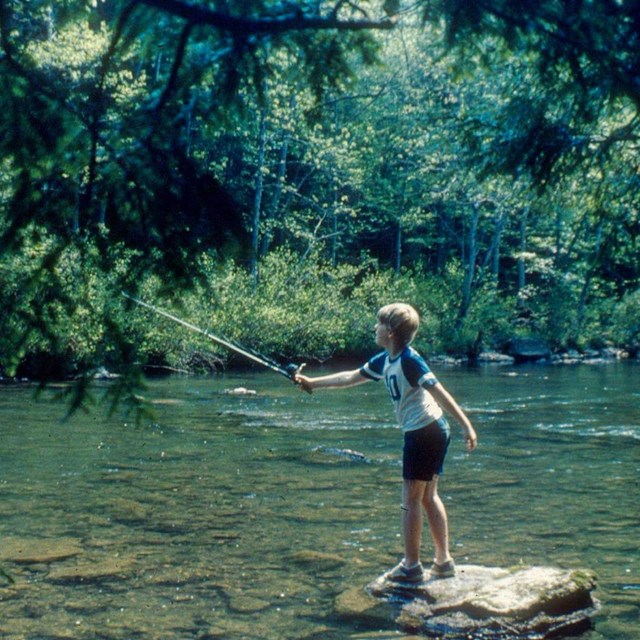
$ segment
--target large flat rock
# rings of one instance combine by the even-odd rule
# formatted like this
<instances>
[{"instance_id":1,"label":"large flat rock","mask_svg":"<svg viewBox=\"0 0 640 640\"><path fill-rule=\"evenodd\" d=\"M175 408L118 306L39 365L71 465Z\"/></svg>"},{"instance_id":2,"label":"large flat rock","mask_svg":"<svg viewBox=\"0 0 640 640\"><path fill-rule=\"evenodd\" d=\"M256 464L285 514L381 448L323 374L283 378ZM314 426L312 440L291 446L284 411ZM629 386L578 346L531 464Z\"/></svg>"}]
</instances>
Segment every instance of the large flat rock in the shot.
<instances>
[{"instance_id":1,"label":"large flat rock","mask_svg":"<svg viewBox=\"0 0 640 640\"><path fill-rule=\"evenodd\" d=\"M416 586L399 586L388 581L384 574L370 584L359 597L353 592L341 595L338 602L338 613L373 620L390 615L404 631L451 639L474 637L507 639L513 638L544 639L567 633L576 633L591 627L591 617L598 607L591 594L597 585L595 575L587 570L567 570L551 567L520 567L509 569L471 565L458 565L456 577L447 579L430 579Z\"/></svg>"},{"instance_id":2,"label":"large flat rock","mask_svg":"<svg viewBox=\"0 0 640 640\"><path fill-rule=\"evenodd\" d=\"M83 550L80 539L68 537L50 539L29 537L4 537L0 542L0 561L9 561L24 564L50 563L64 560L81 554Z\"/></svg>"}]
</instances>

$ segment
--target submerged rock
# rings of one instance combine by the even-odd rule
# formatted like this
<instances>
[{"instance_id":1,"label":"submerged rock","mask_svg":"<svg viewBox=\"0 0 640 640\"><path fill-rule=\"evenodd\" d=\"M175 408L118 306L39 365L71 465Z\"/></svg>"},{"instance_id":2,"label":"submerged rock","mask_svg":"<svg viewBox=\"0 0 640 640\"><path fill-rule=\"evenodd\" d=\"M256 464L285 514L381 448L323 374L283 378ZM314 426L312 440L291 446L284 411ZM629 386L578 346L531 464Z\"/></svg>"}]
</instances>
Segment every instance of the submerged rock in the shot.
<instances>
[{"instance_id":1,"label":"submerged rock","mask_svg":"<svg viewBox=\"0 0 640 640\"><path fill-rule=\"evenodd\" d=\"M82 543L79 539L69 537L55 538L13 537L2 538L2 543L0 547L0 561L8 561L20 564L31 564L50 563L65 560L83 553Z\"/></svg>"},{"instance_id":2,"label":"submerged rock","mask_svg":"<svg viewBox=\"0 0 640 640\"><path fill-rule=\"evenodd\" d=\"M478 363L488 364L509 365L513 364L515 362L515 358L509 355L492 351L487 352L482 352L478 355L477 360Z\"/></svg>"},{"instance_id":3,"label":"submerged rock","mask_svg":"<svg viewBox=\"0 0 640 640\"><path fill-rule=\"evenodd\" d=\"M60 565L52 568L47 575L47 580L54 583L65 584L98 582L111 579L124 579L129 576L135 563L135 558L115 556L98 559L82 558L73 563Z\"/></svg>"},{"instance_id":4,"label":"submerged rock","mask_svg":"<svg viewBox=\"0 0 640 640\"><path fill-rule=\"evenodd\" d=\"M331 554L315 550L300 550L291 554L291 562L300 566L311 568L316 572L320 572L326 570L334 570L346 565L346 560L342 557L335 554Z\"/></svg>"},{"instance_id":5,"label":"submerged rock","mask_svg":"<svg viewBox=\"0 0 640 640\"><path fill-rule=\"evenodd\" d=\"M224 393L228 395L257 395L256 390L248 389L244 387L239 387L231 389L225 389Z\"/></svg>"},{"instance_id":6,"label":"submerged rock","mask_svg":"<svg viewBox=\"0 0 640 640\"><path fill-rule=\"evenodd\" d=\"M329 447L322 445L313 449L313 453L319 452L328 456L345 460L352 462L370 463L371 461L367 456L360 452L350 449L345 448Z\"/></svg>"},{"instance_id":7,"label":"submerged rock","mask_svg":"<svg viewBox=\"0 0 640 640\"><path fill-rule=\"evenodd\" d=\"M119 374L116 374L109 371L103 366L96 369L93 373L92 377L96 380L111 380L119 378Z\"/></svg>"},{"instance_id":8,"label":"submerged rock","mask_svg":"<svg viewBox=\"0 0 640 640\"><path fill-rule=\"evenodd\" d=\"M590 628L590 619L598 606L591 593L596 587L596 576L590 571L565 570L549 567L522 567L511 570L473 565L458 565L456 577L447 579L430 579L414 586L400 586L387 580L384 574L367 586L366 592L354 600L354 594L339 599L338 609L341 614L367 618L378 617L392 605L392 616L405 631L450 639L476 637L501 639L514 638L543 639L566 633L574 633ZM357 602L357 606L350 613L349 603ZM380 608L379 603L385 603L385 608Z\"/></svg>"}]
</instances>

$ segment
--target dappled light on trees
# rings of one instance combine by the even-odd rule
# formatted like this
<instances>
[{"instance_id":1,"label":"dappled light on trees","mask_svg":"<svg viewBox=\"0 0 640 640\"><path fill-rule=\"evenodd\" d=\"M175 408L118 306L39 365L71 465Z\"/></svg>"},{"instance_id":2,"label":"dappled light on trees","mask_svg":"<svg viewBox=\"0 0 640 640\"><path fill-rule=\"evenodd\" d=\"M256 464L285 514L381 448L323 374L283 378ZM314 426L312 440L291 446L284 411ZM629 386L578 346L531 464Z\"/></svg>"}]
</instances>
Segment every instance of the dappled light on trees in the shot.
<instances>
[{"instance_id":1,"label":"dappled light on trees","mask_svg":"<svg viewBox=\"0 0 640 640\"><path fill-rule=\"evenodd\" d=\"M134 363L175 366L190 348L187 340L142 322L118 296L122 287L187 308L195 320L267 352L291 353L297 347L311 358L367 348L367 313L390 298L414 301L432 331L426 348L473 356L482 348L499 349L513 334L543 336L555 349L617 343L634 350L638 332L628 325L639 283L638 119L640 66L637 16L627 3L565 2L348 2L260 3L153 0L50 3L11 0L0 5L0 116L5 134L0 141L0 237L3 316L0 365L4 374L76 375L106 364L125 369Z\"/></svg>"}]
</instances>

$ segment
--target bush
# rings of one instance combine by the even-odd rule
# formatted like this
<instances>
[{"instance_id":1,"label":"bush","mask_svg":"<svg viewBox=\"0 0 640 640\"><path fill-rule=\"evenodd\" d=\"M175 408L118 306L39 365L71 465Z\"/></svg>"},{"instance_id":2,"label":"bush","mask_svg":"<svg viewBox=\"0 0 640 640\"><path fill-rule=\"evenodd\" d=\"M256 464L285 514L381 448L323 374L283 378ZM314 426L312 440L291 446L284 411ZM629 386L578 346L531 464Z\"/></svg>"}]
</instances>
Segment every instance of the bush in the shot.
<instances>
[{"instance_id":1,"label":"bush","mask_svg":"<svg viewBox=\"0 0 640 640\"><path fill-rule=\"evenodd\" d=\"M65 377L92 366L96 356L105 343L104 305L108 292L96 266L96 256L91 245L80 242L63 247L57 246L48 238L34 238L25 243L23 251L17 256L5 257L0 266L2 277L2 302L5 312L2 319L3 329L0 344L0 359L8 375L22 374L38 378ZM98 358L104 360L102 353Z\"/></svg>"},{"instance_id":2,"label":"bush","mask_svg":"<svg viewBox=\"0 0 640 640\"><path fill-rule=\"evenodd\" d=\"M640 290L628 295L610 311L613 303L600 299L587 307L581 329L577 329L575 286L563 280L543 291L539 286L531 289L532 296L519 305L491 283L476 291L464 318L458 317L462 270L451 265L443 275L426 275L417 269L399 273L380 269L374 259L362 255L359 264L330 265L316 256L303 261L295 252L280 248L262 259L258 283L237 263L206 254L200 258L201 277L190 290L176 290L156 276L137 282L133 294L215 334L228 337L282 361L325 360L333 356L365 358L377 350L372 336L377 309L392 301L404 301L415 305L422 319L415 346L427 356L440 353L462 355L473 352L481 341L484 348L497 348L515 334L545 336L555 347L609 339L635 350L640 342ZM135 252L112 246L105 257L91 242L80 241L59 251L46 237L30 241L22 255L0 260L0 302L12 312L3 314L0 338L0 369L8 376L19 370L35 378L57 378L78 375L102 366L123 372L135 362L141 366L209 372L237 357L218 345L124 299L119 291L137 257ZM614 317L609 335L605 335L602 328L610 316ZM47 270L38 266L45 258L51 262Z\"/></svg>"},{"instance_id":3,"label":"bush","mask_svg":"<svg viewBox=\"0 0 640 640\"><path fill-rule=\"evenodd\" d=\"M347 265L333 268L319 261L306 261L301 264L298 256L286 250L271 252L260 264L260 277L256 286L245 270L229 262L221 266L208 259L208 286L199 290L197 294L199 305L197 311L201 321L207 323L213 333L221 333L263 352L286 357L326 359L333 354L345 351L354 326L348 292L353 289L359 268Z\"/></svg>"},{"instance_id":4,"label":"bush","mask_svg":"<svg viewBox=\"0 0 640 640\"><path fill-rule=\"evenodd\" d=\"M612 335L616 343L626 348L635 353L640 349L640 288L632 293L628 293L614 308L612 322Z\"/></svg>"}]
</instances>

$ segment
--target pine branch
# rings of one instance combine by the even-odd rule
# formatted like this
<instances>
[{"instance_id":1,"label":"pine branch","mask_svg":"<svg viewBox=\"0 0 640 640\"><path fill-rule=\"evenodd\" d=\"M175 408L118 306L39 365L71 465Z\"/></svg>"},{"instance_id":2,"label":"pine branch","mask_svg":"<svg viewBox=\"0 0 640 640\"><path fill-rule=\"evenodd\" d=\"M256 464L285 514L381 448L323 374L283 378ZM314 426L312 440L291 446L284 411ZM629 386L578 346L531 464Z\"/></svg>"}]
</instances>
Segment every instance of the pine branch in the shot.
<instances>
[{"instance_id":1,"label":"pine branch","mask_svg":"<svg viewBox=\"0 0 640 640\"><path fill-rule=\"evenodd\" d=\"M236 36L265 35L308 30L337 30L341 31L376 30L385 30L394 29L395 21L387 18L376 20L367 18L357 19L340 19L334 11L328 16L307 15L298 10L280 15L255 18L250 18L232 15L211 9L209 7L190 3L183 0L138 0L139 4L143 4L200 25L207 25Z\"/></svg>"}]
</instances>

